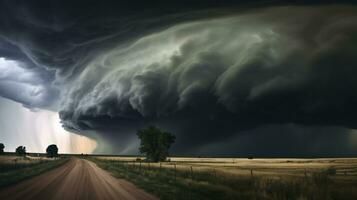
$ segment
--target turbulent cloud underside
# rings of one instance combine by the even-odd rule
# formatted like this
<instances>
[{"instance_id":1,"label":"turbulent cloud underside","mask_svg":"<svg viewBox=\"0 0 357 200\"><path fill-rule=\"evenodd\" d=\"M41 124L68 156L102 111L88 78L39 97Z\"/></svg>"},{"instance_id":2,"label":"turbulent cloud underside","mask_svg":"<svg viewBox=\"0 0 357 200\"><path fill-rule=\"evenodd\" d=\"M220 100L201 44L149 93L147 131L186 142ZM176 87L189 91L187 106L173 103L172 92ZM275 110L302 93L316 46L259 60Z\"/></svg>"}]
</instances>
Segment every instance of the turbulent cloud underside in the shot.
<instances>
[{"instance_id":1,"label":"turbulent cloud underside","mask_svg":"<svg viewBox=\"0 0 357 200\"><path fill-rule=\"evenodd\" d=\"M149 124L155 124L177 135L178 140L174 147L174 153L198 152L202 154L235 154L280 155L339 154L338 146L344 146L348 155L356 154L354 131L356 127L354 114L357 110L356 72L357 10L355 6L338 5L320 6L286 6L249 9L219 8L214 13L210 10L179 12L158 17L155 13L149 16L131 16L124 19L112 15L75 21L61 18L50 23L28 13L26 22L20 20L22 24L10 24L20 19L10 19L1 33L0 52L0 95L22 103L29 108L42 108L58 111L63 125L66 129L93 136L110 146L110 152L134 153L137 143L135 131ZM292 140L286 145L281 141L302 136L304 142L296 143ZM17 31L31 24L35 29L29 33ZM254 148L244 145L241 141L254 142L261 147ZM274 146L280 146L285 153L278 154ZM99 152L109 151L99 142ZM336 148L328 148L336 140ZM309 147L301 148L307 142ZM262 137L267 139L259 143Z\"/></svg>"}]
</instances>

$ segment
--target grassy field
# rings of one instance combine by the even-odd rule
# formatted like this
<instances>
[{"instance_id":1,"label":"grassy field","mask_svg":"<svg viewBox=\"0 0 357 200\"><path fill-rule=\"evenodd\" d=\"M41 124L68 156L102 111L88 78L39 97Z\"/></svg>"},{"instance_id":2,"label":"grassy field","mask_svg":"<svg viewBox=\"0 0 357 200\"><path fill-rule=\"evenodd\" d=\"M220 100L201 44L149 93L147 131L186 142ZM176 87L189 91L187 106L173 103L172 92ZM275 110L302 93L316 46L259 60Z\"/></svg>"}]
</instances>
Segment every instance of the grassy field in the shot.
<instances>
[{"instance_id":1,"label":"grassy field","mask_svg":"<svg viewBox=\"0 0 357 200\"><path fill-rule=\"evenodd\" d=\"M130 181L149 192L153 193L161 199L264 199L297 199L302 200L306 199L316 200L349 199L353 200L357 199L357 159L248 159L226 158L170 158L170 162L154 163L141 162L142 158L132 157L106 157L100 156L96 157L90 156L88 158L96 163L101 167L109 171L115 176L119 178L124 178Z\"/></svg>"},{"instance_id":2,"label":"grassy field","mask_svg":"<svg viewBox=\"0 0 357 200\"><path fill-rule=\"evenodd\" d=\"M24 157L9 155L0 156L0 188L2 188L18 182L28 178L30 178L44 172L54 168L66 162L69 158L59 158L55 159L43 157L29 157L31 156Z\"/></svg>"}]
</instances>

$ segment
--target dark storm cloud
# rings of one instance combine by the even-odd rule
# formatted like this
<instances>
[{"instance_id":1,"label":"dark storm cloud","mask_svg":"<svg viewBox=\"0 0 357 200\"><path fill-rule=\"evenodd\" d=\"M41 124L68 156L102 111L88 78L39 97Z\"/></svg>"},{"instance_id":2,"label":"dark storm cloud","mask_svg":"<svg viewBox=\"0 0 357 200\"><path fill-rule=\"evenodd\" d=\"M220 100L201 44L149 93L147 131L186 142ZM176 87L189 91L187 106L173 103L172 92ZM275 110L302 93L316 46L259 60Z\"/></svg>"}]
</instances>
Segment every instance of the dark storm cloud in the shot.
<instances>
[{"instance_id":1,"label":"dark storm cloud","mask_svg":"<svg viewBox=\"0 0 357 200\"><path fill-rule=\"evenodd\" d=\"M277 6L258 1L251 3L241 2L195 1L189 5L183 1L148 3L136 2L116 4L96 3L77 4L71 5L56 0L44 3L5 1L1 7L0 34L0 56L16 62L19 68L31 74L30 78L18 80L10 72L0 83L0 94L33 107L50 107L58 110L64 126L68 129L83 133L95 131L100 139L110 144L120 143L121 147L112 151L117 152L131 152L135 141L135 130L149 124L156 124L178 135L174 151L178 153L197 150L209 152L214 144L244 135L251 135L251 140L255 141L259 134L245 134L252 130L273 132L269 125L290 124L345 127L346 131L357 127L353 115L357 110L357 83L355 78L357 62L355 55L357 38L357 8L351 5ZM13 94L5 88L20 91L43 91L43 95L33 98ZM42 89L17 86L24 83L43 87ZM282 136L271 133L275 141ZM290 127L286 129L287 135L293 129L304 130ZM327 134L326 138L334 138L334 134ZM316 132L323 129L310 129Z\"/></svg>"},{"instance_id":2,"label":"dark storm cloud","mask_svg":"<svg viewBox=\"0 0 357 200\"><path fill-rule=\"evenodd\" d=\"M206 152L212 152L212 155L217 156L223 156L232 155L240 157L246 157L250 156L254 157L258 156L265 157L288 157L292 156L299 157L316 157L355 156L357 152L356 143L357 145L357 134L356 130L350 130L345 128L329 126L308 126L293 124L286 124L282 125L278 124L270 124L253 129L241 132L241 133L225 139L221 141L213 142L191 150L197 156L206 154Z\"/></svg>"}]
</instances>

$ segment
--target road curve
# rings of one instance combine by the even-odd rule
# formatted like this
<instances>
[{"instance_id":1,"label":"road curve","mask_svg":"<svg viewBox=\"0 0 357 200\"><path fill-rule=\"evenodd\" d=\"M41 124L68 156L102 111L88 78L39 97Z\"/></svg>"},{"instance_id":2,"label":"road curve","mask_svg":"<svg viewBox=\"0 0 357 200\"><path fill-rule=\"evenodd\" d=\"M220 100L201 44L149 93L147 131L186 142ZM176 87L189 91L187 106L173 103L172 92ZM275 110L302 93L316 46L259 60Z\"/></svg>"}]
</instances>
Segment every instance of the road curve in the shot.
<instances>
[{"instance_id":1,"label":"road curve","mask_svg":"<svg viewBox=\"0 0 357 200\"><path fill-rule=\"evenodd\" d=\"M13 200L77 200L156 200L157 198L136 187L130 182L120 179L116 179L107 172L97 167L94 163L87 160L73 158L69 161L60 167L10 187L5 188L0 191L0 199Z\"/></svg>"}]
</instances>

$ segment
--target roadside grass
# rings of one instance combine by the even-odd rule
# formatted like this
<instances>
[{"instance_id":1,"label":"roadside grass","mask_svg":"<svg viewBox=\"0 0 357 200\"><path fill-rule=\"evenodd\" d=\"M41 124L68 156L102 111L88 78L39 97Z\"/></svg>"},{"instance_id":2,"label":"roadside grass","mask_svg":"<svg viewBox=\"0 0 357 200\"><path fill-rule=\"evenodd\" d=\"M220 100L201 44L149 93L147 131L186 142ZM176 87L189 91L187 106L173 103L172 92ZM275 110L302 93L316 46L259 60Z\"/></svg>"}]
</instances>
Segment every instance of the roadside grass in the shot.
<instances>
[{"instance_id":1,"label":"roadside grass","mask_svg":"<svg viewBox=\"0 0 357 200\"><path fill-rule=\"evenodd\" d=\"M239 199L273 199L286 200L290 199L309 200L355 199L357 199L356 182L342 182L332 178L336 173L336 169L322 169L304 177L280 176L233 175L217 170L196 170L193 168L179 169L163 167L154 166L147 163L142 163L114 160L107 160L90 157L86 158L94 162L100 167L111 172L116 177L125 179L164 200L174 200L183 199L187 200L206 199L218 199L222 200Z\"/></svg>"},{"instance_id":2,"label":"roadside grass","mask_svg":"<svg viewBox=\"0 0 357 200\"><path fill-rule=\"evenodd\" d=\"M10 162L0 162L0 189L19 182L26 179L30 178L57 167L67 162L70 158L65 157L55 160L34 159L22 158L18 157L16 161Z\"/></svg>"},{"instance_id":3,"label":"roadside grass","mask_svg":"<svg viewBox=\"0 0 357 200\"><path fill-rule=\"evenodd\" d=\"M0 172L3 172L15 170L23 168L30 167L35 165L44 163L49 162L53 161L52 160L41 158L31 159L30 157L14 156L1 156L0 159Z\"/></svg>"}]
</instances>

